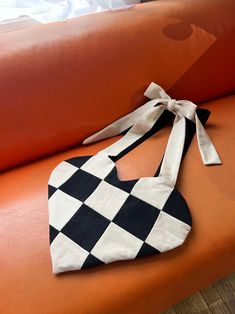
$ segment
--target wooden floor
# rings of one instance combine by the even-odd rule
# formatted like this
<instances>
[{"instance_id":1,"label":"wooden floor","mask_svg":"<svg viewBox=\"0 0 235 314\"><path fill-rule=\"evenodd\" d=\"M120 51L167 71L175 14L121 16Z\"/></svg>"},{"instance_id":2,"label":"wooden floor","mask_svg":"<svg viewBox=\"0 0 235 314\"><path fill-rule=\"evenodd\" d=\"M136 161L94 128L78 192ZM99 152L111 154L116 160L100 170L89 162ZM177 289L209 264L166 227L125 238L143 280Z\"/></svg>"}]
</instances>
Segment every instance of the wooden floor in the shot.
<instances>
[{"instance_id":1,"label":"wooden floor","mask_svg":"<svg viewBox=\"0 0 235 314\"><path fill-rule=\"evenodd\" d=\"M229 276L213 284L206 289L200 291L177 304L168 310L161 313L162 314L192 314L196 313L201 314L206 314L210 313L217 314L235 314L235 272Z\"/></svg>"}]
</instances>

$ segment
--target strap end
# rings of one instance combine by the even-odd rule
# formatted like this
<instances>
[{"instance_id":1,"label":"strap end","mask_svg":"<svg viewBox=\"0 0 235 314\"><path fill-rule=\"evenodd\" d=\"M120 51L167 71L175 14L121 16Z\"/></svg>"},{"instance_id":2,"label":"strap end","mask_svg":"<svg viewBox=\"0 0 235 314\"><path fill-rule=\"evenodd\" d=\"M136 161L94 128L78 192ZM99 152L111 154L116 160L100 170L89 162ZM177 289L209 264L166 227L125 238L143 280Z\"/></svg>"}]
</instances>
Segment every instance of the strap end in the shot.
<instances>
[{"instance_id":1,"label":"strap end","mask_svg":"<svg viewBox=\"0 0 235 314\"><path fill-rule=\"evenodd\" d=\"M87 145L93 142L92 141L90 138L90 137L86 138L82 143L83 145Z\"/></svg>"},{"instance_id":2,"label":"strap end","mask_svg":"<svg viewBox=\"0 0 235 314\"><path fill-rule=\"evenodd\" d=\"M219 156L218 155L217 153L217 157L211 160L208 160L203 163L207 166L219 165L222 165L223 163Z\"/></svg>"}]
</instances>

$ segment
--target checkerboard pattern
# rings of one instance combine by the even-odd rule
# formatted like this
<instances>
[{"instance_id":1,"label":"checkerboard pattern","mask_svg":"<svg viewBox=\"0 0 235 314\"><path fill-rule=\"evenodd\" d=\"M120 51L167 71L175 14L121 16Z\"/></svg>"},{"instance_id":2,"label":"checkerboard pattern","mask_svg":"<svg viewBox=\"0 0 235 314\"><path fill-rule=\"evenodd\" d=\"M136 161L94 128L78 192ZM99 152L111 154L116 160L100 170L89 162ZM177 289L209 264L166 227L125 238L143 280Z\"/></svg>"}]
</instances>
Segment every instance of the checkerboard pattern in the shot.
<instances>
[{"instance_id":1,"label":"checkerboard pattern","mask_svg":"<svg viewBox=\"0 0 235 314\"><path fill-rule=\"evenodd\" d=\"M74 158L61 162L53 171L49 180L49 202L50 246L53 268L54 273L81 269L115 261L133 259L143 256L161 253L174 248L182 244L187 236L191 228L191 216L187 204L179 192L160 177L149 177L126 181L119 181L115 164L108 156L98 154L93 156L83 156Z\"/></svg>"}]
</instances>

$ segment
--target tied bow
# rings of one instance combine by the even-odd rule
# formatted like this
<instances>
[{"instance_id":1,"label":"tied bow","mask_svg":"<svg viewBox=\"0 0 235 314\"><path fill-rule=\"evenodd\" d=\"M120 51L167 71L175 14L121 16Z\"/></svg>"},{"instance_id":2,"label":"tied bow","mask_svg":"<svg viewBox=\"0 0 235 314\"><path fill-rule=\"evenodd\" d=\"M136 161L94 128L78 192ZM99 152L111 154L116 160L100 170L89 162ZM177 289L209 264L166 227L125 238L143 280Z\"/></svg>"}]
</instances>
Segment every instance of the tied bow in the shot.
<instances>
[{"instance_id":1,"label":"tied bow","mask_svg":"<svg viewBox=\"0 0 235 314\"><path fill-rule=\"evenodd\" d=\"M112 137L121 133L131 127L135 126L138 120L143 119L147 111L152 110L154 106L155 108L161 112L167 110L175 114L175 122L182 118L186 118L192 121L196 124L196 132L198 145L201 156L204 164L207 165L218 164L222 164L217 152L210 138L204 128L198 117L196 112L197 106L193 102L186 100L177 100L173 99L158 85L152 82L147 89L144 94L147 98L152 99L146 103L132 112L121 118L112 123L103 129L92 135L84 140L83 144L87 144L91 143L107 138Z\"/></svg>"}]
</instances>

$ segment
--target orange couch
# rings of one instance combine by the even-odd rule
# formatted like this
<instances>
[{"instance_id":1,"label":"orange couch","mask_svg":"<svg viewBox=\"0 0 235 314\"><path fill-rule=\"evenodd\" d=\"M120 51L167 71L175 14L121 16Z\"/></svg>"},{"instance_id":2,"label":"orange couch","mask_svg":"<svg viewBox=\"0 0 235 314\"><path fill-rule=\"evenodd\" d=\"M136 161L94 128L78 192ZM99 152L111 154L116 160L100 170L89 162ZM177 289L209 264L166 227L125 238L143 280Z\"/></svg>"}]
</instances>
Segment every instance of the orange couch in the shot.
<instances>
[{"instance_id":1,"label":"orange couch","mask_svg":"<svg viewBox=\"0 0 235 314\"><path fill-rule=\"evenodd\" d=\"M13 314L155 314L177 302L188 295L235 270L235 171L234 162L235 122L235 61L235 4L233 0L165 0L136 5L133 9L94 14L61 23L36 26L0 34L0 168L2 172L0 178L0 313ZM182 165L178 186L188 203L193 217L193 229L184 245L164 254L132 261L115 263L81 271L63 274L56 276L52 274L49 250L47 196L47 182L51 171L60 161L75 156L92 154L119 138L110 139L85 147L80 145L83 138L144 103L143 91L152 80L158 83L174 98L191 100L211 110L212 114L206 127L223 161L223 166L205 167L202 163L194 139ZM170 126L163 129L116 163L122 180L153 175L160 159L169 134Z\"/></svg>"}]
</instances>

